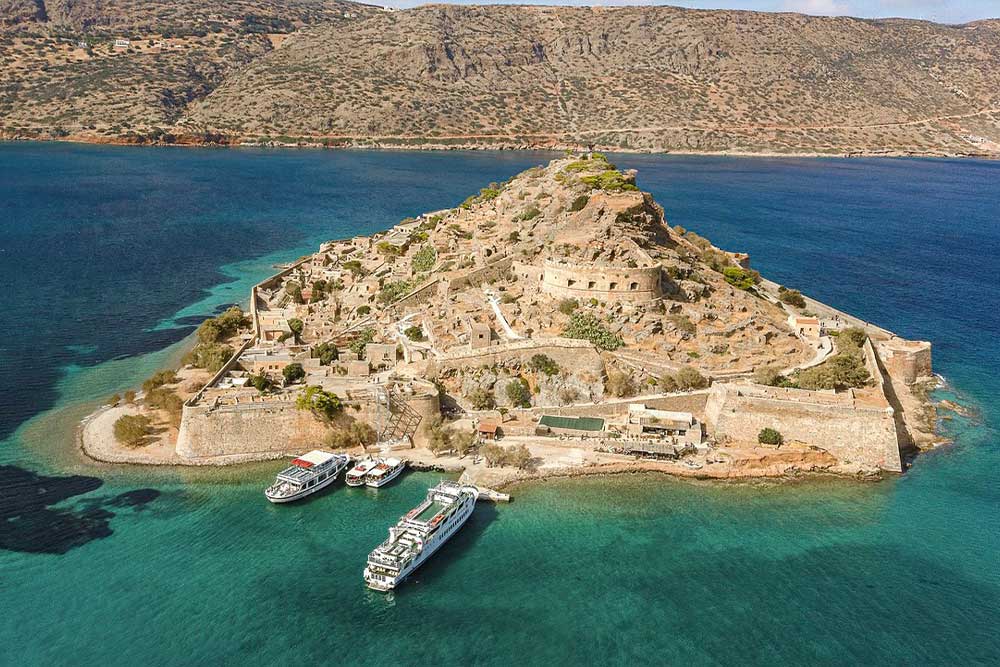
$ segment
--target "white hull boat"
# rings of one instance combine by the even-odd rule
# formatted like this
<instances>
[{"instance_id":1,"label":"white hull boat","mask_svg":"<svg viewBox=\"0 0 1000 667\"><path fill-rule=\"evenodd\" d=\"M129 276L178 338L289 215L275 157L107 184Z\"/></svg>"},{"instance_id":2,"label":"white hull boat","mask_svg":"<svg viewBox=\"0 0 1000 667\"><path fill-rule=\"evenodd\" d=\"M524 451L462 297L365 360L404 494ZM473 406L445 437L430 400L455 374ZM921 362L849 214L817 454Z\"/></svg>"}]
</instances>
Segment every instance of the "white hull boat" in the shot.
<instances>
[{"instance_id":1,"label":"white hull boat","mask_svg":"<svg viewBox=\"0 0 1000 667\"><path fill-rule=\"evenodd\" d=\"M290 466L279 473L275 482L265 490L265 495L271 503L283 503L292 502L308 496L330 485L350 462L350 456L343 454L336 454L315 450L293 460Z\"/></svg>"},{"instance_id":2,"label":"white hull boat","mask_svg":"<svg viewBox=\"0 0 1000 667\"><path fill-rule=\"evenodd\" d=\"M445 481L430 489L424 502L406 514L389 532L389 538L370 554L364 572L364 579L368 587L380 591L388 591L398 586L463 526L471 515L480 491L474 486Z\"/></svg>"},{"instance_id":3,"label":"white hull boat","mask_svg":"<svg viewBox=\"0 0 1000 667\"><path fill-rule=\"evenodd\" d=\"M348 486L353 487L365 486L367 474L379 463L374 459L369 457L356 462L355 466L348 471L345 476L345 482Z\"/></svg>"},{"instance_id":4,"label":"white hull boat","mask_svg":"<svg viewBox=\"0 0 1000 667\"><path fill-rule=\"evenodd\" d=\"M388 458L384 459L378 459L375 466L368 472L364 482L368 487L377 488L384 486L400 475L403 471L406 465L405 461L394 458Z\"/></svg>"}]
</instances>

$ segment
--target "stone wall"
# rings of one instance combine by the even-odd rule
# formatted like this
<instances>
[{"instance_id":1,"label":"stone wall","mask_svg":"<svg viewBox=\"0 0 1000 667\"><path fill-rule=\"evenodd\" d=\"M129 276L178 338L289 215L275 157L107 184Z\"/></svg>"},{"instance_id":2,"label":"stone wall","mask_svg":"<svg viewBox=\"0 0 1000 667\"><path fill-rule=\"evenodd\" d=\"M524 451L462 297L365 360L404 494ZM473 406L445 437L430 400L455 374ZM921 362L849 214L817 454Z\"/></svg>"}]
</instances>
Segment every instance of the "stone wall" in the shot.
<instances>
[{"instance_id":1,"label":"stone wall","mask_svg":"<svg viewBox=\"0 0 1000 667\"><path fill-rule=\"evenodd\" d=\"M658 395L619 399L593 404L558 407L547 407L531 408L537 415L546 414L564 416L615 417L627 414L630 404L641 404L654 409L681 412L688 412L699 418L704 416L707 402L709 395L709 390L694 392L664 394Z\"/></svg>"},{"instance_id":2,"label":"stone wall","mask_svg":"<svg viewBox=\"0 0 1000 667\"><path fill-rule=\"evenodd\" d=\"M557 338L541 338L506 341L486 348L457 350L446 353L435 359L440 369L444 369L497 364L514 358L524 363L536 354L546 354L562 367L574 369L586 368L603 369L603 363L598 352L590 342L581 340Z\"/></svg>"},{"instance_id":3,"label":"stone wall","mask_svg":"<svg viewBox=\"0 0 1000 667\"><path fill-rule=\"evenodd\" d=\"M473 270L463 275L451 278L443 282L440 290L446 294L461 291L470 287L475 287L487 283L495 282L501 279L512 266L512 257L502 257L485 266Z\"/></svg>"},{"instance_id":4,"label":"stone wall","mask_svg":"<svg viewBox=\"0 0 1000 667\"><path fill-rule=\"evenodd\" d=\"M239 455L298 454L321 445L326 428L308 411L297 410L292 402L212 408L204 405L185 405L176 447L177 454L188 459L198 459Z\"/></svg>"},{"instance_id":5,"label":"stone wall","mask_svg":"<svg viewBox=\"0 0 1000 667\"><path fill-rule=\"evenodd\" d=\"M930 342L922 341L911 341L898 338L877 342L878 351L887 372L893 380L898 380L908 385L912 384L921 378L930 377L932 373L932 347Z\"/></svg>"},{"instance_id":6,"label":"stone wall","mask_svg":"<svg viewBox=\"0 0 1000 667\"><path fill-rule=\"evenodd\" d=\"M727 440L756 443L759 432L768 427L778 430L788 442L795 441L822 448L843 462L867 465L890 471L901 472L902 468L899 440L892 408L857 406L850 396L834 399L818 393L799 390L784 390L777 392L772 389L753 385L719 384L713 386L705 410L709 434L721 441Z\"/></svg>"},{"instance_id":7,"label":"stone wall","mask_svg":"<svg viewBox=\"0 0 1000 667\"><path fill-rule=\"evenodd\" d=\"M607 302L649 302L661 296L660 266L631 268L584 265L546 261L543 266L541 281L541 288L544 293L556 298L596 299Z\"/></svg>"}]
</instances>

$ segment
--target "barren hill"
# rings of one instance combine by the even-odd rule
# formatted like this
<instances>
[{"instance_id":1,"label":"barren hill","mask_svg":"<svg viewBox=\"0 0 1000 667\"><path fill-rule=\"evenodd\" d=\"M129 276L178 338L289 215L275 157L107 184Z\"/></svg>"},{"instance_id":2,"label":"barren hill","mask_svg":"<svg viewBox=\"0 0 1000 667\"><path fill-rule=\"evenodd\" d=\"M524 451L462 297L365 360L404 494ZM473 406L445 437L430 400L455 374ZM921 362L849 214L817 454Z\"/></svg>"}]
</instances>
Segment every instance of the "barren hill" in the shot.
<instances>
[{"instance_id":1,"label":"barren hill","mask_svg":"<svg viewBox=\"0 0 1000 667\"><path fill-rule=\"evenodd\" d=\"M989 154L1000 150L1000 29L994 20L953 27L912 20L868 20L750 12L689 10L669 7L428 6L390 13L347 3L274 2L227 5L225 28L242 36L199 55L193 73L177 69L144 83L134 76L129 92L151 97L164 88L186 90L182 101L128 120L135 132L161 125L178 134L220 136L234 140L298 139L336 144L564 146L594 144L608 148L748 152L888 152ZM83 95L123 92L119 81L48 73L38 85L24 68L14 77L5 61L2 76L11 80L0 95L0 122L6 129L59 126L76 135L86 127L55 98L67 84ZM245 36L244 13L266 17L283 32L297 30L290 39L259 43ZM139 22L147 31L173 20L151 11ZM136 63L121 58L114 67L130 72ZM95 119L93 133L116 135Z\"/></svg>"}]
</instances>

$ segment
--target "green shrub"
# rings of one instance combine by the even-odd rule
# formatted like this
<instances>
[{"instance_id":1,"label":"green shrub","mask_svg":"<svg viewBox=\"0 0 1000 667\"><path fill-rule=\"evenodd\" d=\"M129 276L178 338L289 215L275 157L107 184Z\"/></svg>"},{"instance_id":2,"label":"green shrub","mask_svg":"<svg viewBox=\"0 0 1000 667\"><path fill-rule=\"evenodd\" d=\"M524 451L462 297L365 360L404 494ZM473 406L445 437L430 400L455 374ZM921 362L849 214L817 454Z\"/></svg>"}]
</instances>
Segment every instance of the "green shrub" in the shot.
<instances>
[{"instance_id":1,"label":"green shrub","mask_svg":"<svg viewBox=\"0 0 1000 667\"><path fill-rule=\"evenodd\" d=\"M342 402L336 394L324 390L318 386L310 386L301 392L296 400L296 408L302 410L308 410L318 417L326 421L332 420L342 409Z\"/></svg>"},{"instance_id":2,"label":"green shrub","mask_svg":"<svg viewBox=\"0 0 1000 667\"><path fill-rule=\"evenodd\" d=\"M844 390L848 388L859 388L865 386L870 379L870 375L857 349L852 351L840 352L819 365L799 372L795 379L798 386L803 389L816 390Z\"/></svg>"},{"instance_id":3,"label":"green shrub","mask_svg":"<svg viewBox=\"0 0 1000 667\"><path fill-rule=\"evenodd\" d=\"M571 204L568 209L569 212L577 212L585 208L589 201L589 195L581 195L576 198Z\"/></svg>"},{"instance_id":4,"label":"green shrub","mask_svg":"<svg viewBox=\"0 0 1000 667\"><path fill-rule=\"evenodd\" d=\"M303 366L299 363L292 363L285 366L282 370L282 374L286 385L294 383L305 378L306 374Z\"/></svg>"},{"instance_id":5,"label":"green shrub","mask_svg":"<svg viewBox=\"0 0 1000 667\"><path fill-rule=\"evenodd\" d=\"M509 400L514 407L527 408L531 406L531 398L529 388L527 383L523 378L512 380L505 386L505 392Z\"/></svg>"},{"instance_id":6,"label":"green shrub","mask_svg":"<svg viewBox=\"0 0 1000 667\"><path fill-rule=\"evenodd\" d=\"M374 331L370 328L364 330L358 334L358 337L350 343L349 348L351 351L358 355L359 359L364 357L366 345L374 340Z\"/></svg>"},{"instance_id":7,"label":"green shrub","mask_svg":"<svg viewBox=\"0 0 1000 667\"><path fill-rule=\"evenodd\" d=\"M528 366L534 370L543 373L548 376L552 376L558 374L560 370L559 366L552 358L547 355L541 354L536 354L531 357Z\"/></svg>"},{"instance_id":8,"label":"green shrub","mask_svg":"<svg viewBox=\"0 0 1000 667\"><path fill-rule=\"evenodd\" d=\"M145 440L146 436L150 434L151 430L149 417L142 415L123 415L115 421L113 429L115 440L122 444L131 447L135 447L141 445Z\"/></svg>"},{"instance_id":9,"label":"green shrub","mask_svg":"<svg viewBox=\"0 0 1000 667\"><path fill-rule=\"evenodd\" d=\"M753 381L757 384L771 386L781 386L785 379L778 368L773 366L762 366L755 369L753 377Z\"/></svg>"},{"instance_id":10,"label":"green shrub","mask_svg":"<svg viewBox=\"0 0 1000 667\"><path fill-rule=\"evenodd\" d=\"M742 268L734 266L727 266L722 271L725 281L729 284L742 290L748 290L753 287L755 283L754 278L754 274Z\"/></svg>"},{"instance_id":11,"label":"green shrub","mask_svg":"<svg viewBox=\"0 0 1000 667\"><path fill-rule=\"evenodd\" d=\"M365 272L359 260L349 260L342 263L343 268L349 271L355 276L359 276L364 275Z\"/></svg>"},{"instance_id":12,"label":"green shrub","mask_svg":"<svg viewBox=\"0 0 1000 667\"><path fill-rule=\"evenodd\" d=\"M684 366L674 374L674 379L679 390L685 391L705 388L709 386L709 380L696 369L690 366Z\"/></svg>"},{"instance_id":13,"label":"green shrub","mask_svg":"<svg viewBox=\"0 0 1000 667\"><path fill-rule=\"evenodd\" d=\"M404 332L407 338L413 341L423 341L425 337L423 332L422 327L414 325L407 328Z\"/></svg>"},{"instance_id":14,"label":"green shrub","mask_svg":"<svg viewBox=\"0 0 1000 667\"><path fill-rule=\"evenodd\" d=\"M868 336L864 329L857 327L848 327L839 332L838 342L842 348L849 346L856 348L860 348L864 343Z\"/></svg>"},{"instance_id":15,"label":"green shrub","mask_svg":"<svg viewBox=\"0 0 1000 667\"><path fill-rule=\"evenodd\" d=\"M172 384L178 381L176 371L169 369L164 369L156 372L149 378L142 383L142 388L145 393L166 384Z\"/></svg>"},{"instance_id":16,"label":"green shrub","mask_svg":"<svg viewBox=\"0 0 1000 667\"><path fill-rule=\"evenodd\" d=\"M357 308L356 313L359 316L363 316L368 315L371 311L370 306L366 305L362 305Z\"/></svg>"},{"instance_id":17,"label":"green shrub","mask_svg":"<svg viewBox=\"0 0 1000 667\"><path fill-rule=\"evenodd\" d=\"M557 307L560 312L566 315L571 315L579 307L579 303L576 299L568 298L560 301Z\"/></svg>"},{"instance_id":18,"label":"green shrub","mask_svg":"<svg viewBox=\"0 0 1000 667\"><path fill-rule=\"evenodd\" d=\"M270 390L273 386L273 382L263 373L258 375L251 375L249 378L249 384L259 391L260 393L264 393Z\"/></svg>"},{"instance_id":19,"label":"green shrub","mask_svg":"<svg viewBox=\"0 0 1000 667\"><path fill-rule=\"evenodd\" d=\"M780 301L789 305L800 308L804 308L806 305L804 298L798 290L790 289L786 289L779 292L779 297Z\"/></svg>"},{"instance_id":20,"label":"green shrub","mask_svg":"<svg viewBox=\"0 0 1000 667\"><path fill-rule=\"evenodd\" d=\"M478 410L489 410L496 408L496 402L493 393L481 388L476 388L468 395L468 399L473 409Z\"/></svg>"},{"instance_id":21,"label":"green shrub","mask_svg":"<svg viewBox=\"0 0 1000 667\"><path fill-rule=\"evenodd\" d=\"M541 212L537 207L532 206L517 216L512 220L515 222L520 222L529 221L539 216Z\"/></svg>"},{"instance_id":22,"label":"green shrub","mask_svg":"<svg viewBox=\"0 0 1000 667\"><path fill-rule=\"evenodd\" d=\"M761 430L758 435L758 442L762 444L766 444L780 446L783 442L783 437L781 433L775 429L768 427Z\"/></svg>"},{"instance_id":23,"label":"green shrub","mask_svg":"<svg viewBox=\"0 0 1000 667\"><path fill-rule=\"evenodd\" d=\"M313 347L311 354L312 357L320 359L320 364L326 366L330 365L331 363L339 358L339 351L333 343L325 342Z\"/></svg>"},{"instance_id":24,"label":"green shrub","mask_svg":"<svg viewBox=\"0 0 1000 667\"><path fill-rule=\"evenodd\" d=\"M695 323L691 321L689 317L683 314L678 313L669 316L670 320L674 325L682 334L691 335L695 335L697 331Z\"/></svg>"},{"instance_id":25,"label":"green shrub","mask_svg":"<svg viewBox=\"0 0 1000 667\"><path fill-rule=\"evenodd\" d=\"M378 295L377 300L382 304L391 304L407 294L412 289L412 285L410 281L403 280L385 284Z\"/></svg>"},{"instance_id":26,"label":"green shrub","mask_svg":"<svg viewBox=\"0 0 1000 667\"><path fill-rule=\"evenodd\" d=\"M564 336L568 338L587 340L600 349L612 351L621 347L625 344L620 336L611 332L591 313L579 312L572 312L569 324L564 332Z\"/></svg>"},{"instance_id":27,"label":"green shrub","mask_svg":"<svg viewBox=\"0 0 1000 667\"><path fill-rule=\"evenodd\" d=\"M217 343L209 344L202 343L195 346L184 358L184 362L198 368L202 368L213 374L219 371L232 356L235 352L232 348L226 345Z\"/></svg>"},{"instance_id":28,"label":"green shrub","mask_svg":"<svg viewBox=\"0 0 1000 667\"><path fill-rule=\"evenodd\" d=\"M437 258L437 253L434 247L430 245L424 245L415 254L412 261L412 269L416 272L423 272L430 271L433 267Z\"/></svg>"},{"instance_id":29,"label":"green shrub","mask_svg":"<svg viewBox=\"0 0 1000 667\"><path fill-rule=\"evenodd\" d=\"M638 190L637 186L633 183L620 172L616 170L609 170L596 175L591 175L580 177L581 182L593 188L608 192L634 191Z\"/></svg>"}]
</instances>

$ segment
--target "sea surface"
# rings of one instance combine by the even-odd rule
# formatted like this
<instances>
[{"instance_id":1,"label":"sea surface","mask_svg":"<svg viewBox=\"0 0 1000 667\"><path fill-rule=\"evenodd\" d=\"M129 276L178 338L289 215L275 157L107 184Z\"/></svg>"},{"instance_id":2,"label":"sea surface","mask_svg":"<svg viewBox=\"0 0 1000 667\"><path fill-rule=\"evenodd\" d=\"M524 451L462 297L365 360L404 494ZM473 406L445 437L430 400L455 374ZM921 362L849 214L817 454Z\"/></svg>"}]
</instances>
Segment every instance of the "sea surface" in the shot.
<instances>
[{"instance_id":1,"label":"sea surface","mask_svg":"<svg viewBox=\"0 0 1000 667\"><path fill-rule=\"evenodd\" d=\"M326 239L376 232L407 216L456 204L478 188L554 157L546 153L227 150L0 144L0 627L0 665L571 664L1000 664L1000 353L1000 163L925 159L774 159L614 155L664 207L669 220L752 256L753 265L767 276L911 338L933 340L936 370L948 381L936 396L957 400L975 411L969 419L945 413L941 428L956 442L920 457L905 474L874 485L837 480L729 485L686 482L646 475L554 481L516 487L511 505L479 505L470 523L404 586L390 596L368 592L360 578L365 556L440 475L416 472L377 492L338 487L298 506L270 506L260 492L281 465L277 462L216 470L145 469L92 465L75 453L74 428L100 401L177 359L197 321L247 297L249 285Z\"/></svg>"}]
</instances>

